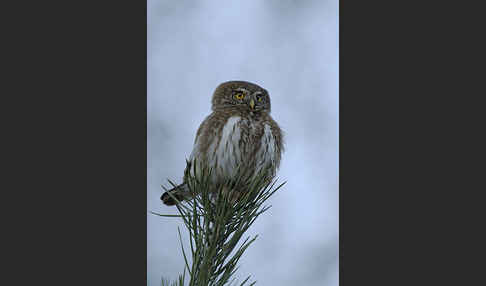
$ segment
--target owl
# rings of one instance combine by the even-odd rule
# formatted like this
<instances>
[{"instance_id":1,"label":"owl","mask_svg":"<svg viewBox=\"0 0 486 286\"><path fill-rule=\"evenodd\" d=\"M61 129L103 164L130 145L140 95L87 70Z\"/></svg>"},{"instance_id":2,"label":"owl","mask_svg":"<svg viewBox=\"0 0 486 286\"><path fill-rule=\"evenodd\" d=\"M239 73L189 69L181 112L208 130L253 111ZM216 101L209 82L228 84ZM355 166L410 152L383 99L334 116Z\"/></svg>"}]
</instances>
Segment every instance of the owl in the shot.
<instances>
[{"instance_id":1,"label":"owl","mask_svg":"<svg viewBox=\"0 0 486 286\"><path fill-rule=\"evenodd\" d=\"M190 164L196 162L196 174L203 167L212 169L210 181L216 188L237 175L243 177L246 181L255 178L261 170L266 169L267 179L271 180L275 176L280 164L282 151L284 151L282 131L270 115L271 107L270 96L266 90L256 84L244 81L230 81L220 84L215 90L212 97L212 112L201 124L197 131L192 152L188 160ZM190 192L185 179L183 183L164 193L160 198L165 205L175 205L176 201L167 193L169 192L180 201L190 198ZM189 172L193 176L193 168L189 163L185 173Z\"/></svg>"}]
</instances>

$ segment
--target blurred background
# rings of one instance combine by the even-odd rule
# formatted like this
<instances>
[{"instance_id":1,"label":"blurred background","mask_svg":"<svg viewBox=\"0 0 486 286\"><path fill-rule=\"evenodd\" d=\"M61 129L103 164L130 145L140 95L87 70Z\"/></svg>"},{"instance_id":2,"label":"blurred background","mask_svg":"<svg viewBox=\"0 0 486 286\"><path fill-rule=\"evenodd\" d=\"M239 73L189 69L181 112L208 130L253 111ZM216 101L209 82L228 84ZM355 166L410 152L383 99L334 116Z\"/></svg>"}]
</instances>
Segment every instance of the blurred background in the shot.
<instances>
[{"instance_id":1,"label":"blurred background","mask_svg":"<svg viewBox=\"0 0 486 286\"><path fill-rule=\"evenodd\" d=\"M181 183L186 158L190 155L198 126L210 112L210 100L216 85L229 80L246 80L260 85L269 91L272 102L272 115L285 133L286 148L278 174L279 182L288 181L268 202L273 207L256 220L246 235L260 234L258 238L247 250L240 261L240 268L236 274L240 282L250 274L252 281L257 280L257 285L338 285L338 200L338 1L257 0L231 1L148 0L148 59L147 66L148 78L147 119L148 125L147 200L148 210L166 214L177 214L177 209L163 205L159 199L162 192L161 183L168 187L167 178ZM189 239L182 222L176 218L167 218L147 214L147 266L149 286L161 285L161 277L173 280L183 271L184 264L177 233L179 225L185 242Z\"/></svg>"}]
</instances>

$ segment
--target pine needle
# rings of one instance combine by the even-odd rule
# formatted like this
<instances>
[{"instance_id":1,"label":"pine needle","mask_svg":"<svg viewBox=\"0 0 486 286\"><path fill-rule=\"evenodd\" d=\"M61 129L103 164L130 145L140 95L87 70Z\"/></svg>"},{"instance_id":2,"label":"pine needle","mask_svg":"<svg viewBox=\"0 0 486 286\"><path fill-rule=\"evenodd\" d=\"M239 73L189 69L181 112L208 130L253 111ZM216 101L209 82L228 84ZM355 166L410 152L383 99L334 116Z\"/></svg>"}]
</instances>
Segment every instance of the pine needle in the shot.
<instances>
[{"instance_id":1,"label":"pine needle","mask_svg":"<svg viewBox=\"0 0 486 286\"><path fill-rule=\"evenodd\" d=\"M193 166L189 161L187 170L193 169L193 176L189 171L185 172L185 182L192 194L196 194L191 200L180 202L176 205L180 215L164 215L153 212L150 213L164 217L181 217L189 234L191 255L187 256L183 246L182 237L178 227L179 238L185 263L184 272L173 285L183 286L186 270L188 271L190 278L188 286L215 286L232 285L235 281L234 275L238 268L238 262L248 247L256 240L258 236L245 238L240 244L241 238L258 217L272 206L262 206L275 192L283 186L285 182L274 188L276 180L266 180L269 170L264 170L252 180L248 180L242 170L238 167L237 176L218 187L211 184L211 176L212 170L204 168L196 168L196 162ZM239 285L243 286L249 281L250 275ZM239 195L239 199L233 200L235 195ZM175 187L174 183L168 180L171 185ZM234 191L236 185L239 192ZM256 280L249 285L254 285Z\"/></svg>"}]
</instances>

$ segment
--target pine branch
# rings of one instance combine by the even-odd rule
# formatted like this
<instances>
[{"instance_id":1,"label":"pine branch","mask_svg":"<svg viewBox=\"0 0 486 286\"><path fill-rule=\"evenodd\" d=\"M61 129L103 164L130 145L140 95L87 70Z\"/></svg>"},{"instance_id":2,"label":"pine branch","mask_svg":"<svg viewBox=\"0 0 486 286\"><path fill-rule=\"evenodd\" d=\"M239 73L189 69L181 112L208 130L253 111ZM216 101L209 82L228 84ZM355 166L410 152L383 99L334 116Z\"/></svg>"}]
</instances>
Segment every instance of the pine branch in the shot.
<instances>
[{"instance_id":1,"label":"pine branch","mask_svg":"<svg viewBox=\"0 0 486 286\"><path fill-rule=\"evenodd\" d=\"M179 276L179 286L183 286L186 268L190 277L188 286L214 286L233 285L235 280L234 275L238 268L238 263L244 252L256 239L257 235L252 238L246 237L241 244L237 247L244 234L260 215L271 207L262 204L286 183L285 182L274 188L276 181L269 180L267 175L270 170L262 170L256 178L248 180L243 171L238 170L237 175L218 188L216 191L210 180L211 170L196 167L188 162L185 177L190 191L195 194L192 200L180 202L176 206L180 215L163 215L151 212L154 214L167 217L181 217L189 234L190 250L190 257L188 257L183 246L180 230L178 232L185 263L184 275ZM239 285L243 286L249 281L250 275ZM189 173L190 167L193 167L194 177ZM255 285L255 281L249 285Z\"/></svg>"}]
</instances>

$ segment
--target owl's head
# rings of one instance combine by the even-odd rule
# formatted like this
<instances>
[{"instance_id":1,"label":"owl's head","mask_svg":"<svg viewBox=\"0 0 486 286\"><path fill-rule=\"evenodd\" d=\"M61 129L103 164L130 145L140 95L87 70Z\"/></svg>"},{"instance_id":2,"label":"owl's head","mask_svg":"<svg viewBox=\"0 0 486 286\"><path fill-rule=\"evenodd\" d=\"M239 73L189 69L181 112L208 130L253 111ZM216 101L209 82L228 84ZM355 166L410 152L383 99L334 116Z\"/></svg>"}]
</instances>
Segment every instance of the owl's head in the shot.
<instances>
[{"instance_id":1,"label":"owl's head","mask_svg":"<svg viewBox=\"0 0 486 286\"><path fill-rule=\"evenodd\" d=\"M235 109L246 110L250 112L265 112L270 113L271 107L269 94L265 89L255 84L244 81L228 81L219 85L214 92L212 100L212 110Z\"/></svg>"}]
</instances>

